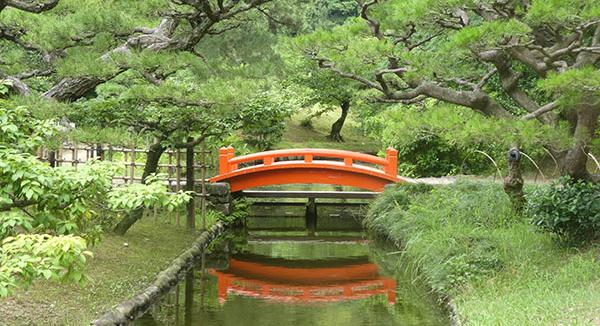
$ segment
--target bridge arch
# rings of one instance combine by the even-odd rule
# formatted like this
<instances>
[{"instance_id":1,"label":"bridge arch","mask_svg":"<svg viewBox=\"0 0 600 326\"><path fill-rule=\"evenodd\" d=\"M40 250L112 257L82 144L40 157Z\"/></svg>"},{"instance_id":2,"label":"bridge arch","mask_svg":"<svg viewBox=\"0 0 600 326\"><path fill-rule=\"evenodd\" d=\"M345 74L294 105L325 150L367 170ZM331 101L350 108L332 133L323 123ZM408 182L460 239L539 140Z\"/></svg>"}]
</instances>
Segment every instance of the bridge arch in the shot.
<instances>
[{"instance_id":1,"label":"bridge arch","mask_svg":"<svg viewBox=\"0 0 600 326\"><path fill-rule=\"evenodd\" d=\"M280 184L327 184L351 186L374 191L382 191L385 185L404 181L397 174L397 151L391 147L387 149L385 158L350 151L326 149L292 149L268 151L235 157L234 147L225 147L220 149L219 160L219 175L211 178L209 182L229 182L231 186L231 193L255 187Z\"/></svg>"}]
</instances>

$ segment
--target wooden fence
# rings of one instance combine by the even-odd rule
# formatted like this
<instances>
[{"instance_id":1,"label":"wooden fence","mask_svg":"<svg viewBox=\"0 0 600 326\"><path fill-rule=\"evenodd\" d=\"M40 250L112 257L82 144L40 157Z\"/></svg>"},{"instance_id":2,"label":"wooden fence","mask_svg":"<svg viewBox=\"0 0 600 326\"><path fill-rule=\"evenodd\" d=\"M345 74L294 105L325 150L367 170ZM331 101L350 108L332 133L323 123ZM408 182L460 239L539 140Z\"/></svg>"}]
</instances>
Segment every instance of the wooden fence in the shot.
<instances>
[{"instance_id":1,"label":"wooden fence","mask_svg":"<svg viewBox=\"0 0 600 326\"><path fill-rule=\"evenodd\" d=\"M113 162L119 166L119 174L112 178L115 184L134 183L141 182L146 159L147 149L128 148L103 145L96 145L72 143L65 143L57 150L39 149L38 158L49 163L52 167L70 166L76 169L87 162L94 159ZM173 191L196 189L195 185L200 185L201 190L194 193L192 201L188 204L187 215L187 221L188 227L193 229L195 224L195 209L198 202L195 198L200 197L202 229L205 229L206 201L207 194L206 185L209 177L216 174L215 161L211 151L205 149L204 144L200 144L194 151L193 170L194 187L186 187L187 168L186 161L186 150L174 149L168 149L162 154L157 173L162 173L166 175L165 181ZM180 225L179 211L177 211L176 220L178 225ZM153 214L156 215L156 209Z\"/></svg>"},{"instance_id":2,"label":"wooden fence","mask_svg":"<svg viewBox=\"0 0 600 326\"><path fill-rule=\"evenodd\" d=\"M37 154L40 159L47 162L53 167L66 166L78 167L93 159L114 162L120 167L120 174L114 177L116 183L132 183L141 182L142 173L145 167L145 161L148 150L144 149L107 146L106 145L94 146L87 144L71 144L65 143L57 150L51 151L44 149ZM187 166L185 162L186 150L172 149L167 149L162 156L158 166L158 173L166 173L165 181L175 189L181 189L185 184L185 175ZM200 183L203 175L206 178L216 175L213 151L203 149L201 144L194 152L195 160L194 166L195 182Z\"/></svg>"}]
</instances>

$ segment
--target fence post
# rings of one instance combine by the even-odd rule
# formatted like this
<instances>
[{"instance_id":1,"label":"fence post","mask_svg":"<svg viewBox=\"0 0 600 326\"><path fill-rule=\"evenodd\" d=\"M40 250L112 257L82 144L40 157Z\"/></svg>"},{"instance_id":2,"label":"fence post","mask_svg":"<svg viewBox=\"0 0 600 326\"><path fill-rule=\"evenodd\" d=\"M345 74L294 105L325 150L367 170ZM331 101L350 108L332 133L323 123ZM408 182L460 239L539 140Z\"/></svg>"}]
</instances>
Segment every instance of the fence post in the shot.
<instances>
[{"instance_id":1,"label":"fence post","mask_svg":"<svg viewBox=\"0 0 600 326\"><path fill-rule=\"evenodd\" d=\"M135 177L136 159L136 148L134 147L131 152L131 183L133 184L135 181Z\"/></svg>"},{"instance_id":2,"label":"fence post","mask_svg":"<svg viewBox=\"0 0 600 326\"><path fill-rule=\"evenodd\" d=\"M387 164L385 168L385 173L393 177L397 177L397 162L398 152L395 148L390 147L386 150L386 154Z\"/></svg>"},{"instance_id":3,"label":"fence post","mask_svg":"<svg viewBox=\"0 0 600 326\"><path fill-rule=\"evenodd\" d=\"M176 177L176 190L179 191L181 190L181 152L179 148L177 148L175 153L176 157L176 165L175 169ZM177 209L176 216L177 227L178 226L180 226L180 209Z\"/></svg>"},{"instance_id":4,"label":"fence post","mask_svg":"<svg viewBox=\"0 0 600 326\"><path fill-rule=\"evenodd\" d=\"M194 146L190 146L186 148L186 191L194 192L194 185L195 181L194 168L195 163L194 156ZM195 196L192 196L190 200L187 205L187 225L188 229L193 230L195 229ZM187 141L190 143L194 141L193 137L188 137Z\"/></svg>"},{"instance_id":5,"label":"fence post","mask_svg":"<svg viewBox=\"0 0 600 326\"><path fill-rule=\"evenodd\" d=\"M75 170L77 170L78 160L78 152L77 143L73 143L73 146L71 150L72 152L71 163Z\"/></svg>"},{"instance_id":6,"label":"fence post","mask_svg":"<svg viewBox=\"0 0 600 326\"><path fill-rule=\"evenodd\" d=\"M129 154L125 148L123 148L122 151L124 158L122 163L124 166L124 183L126 184L128 180L128 168L129 168L128 164L129 158Z\"/></svg>"},{"instance_id":7,"label":"fence post","mask_svg":"<svg viewBox=\"0 0 600 326\"><path fill-rule=\"evenodd\" d=\"M167 151L168 157L168 168L167 166L168 182L170 189L172 186L171 182L173 178L173 149L171 149Z\"/></svg>"},{"instance_id":8,"label":"fence post","mask_svg":"<svg viewBox=\"0 0 600 326\"><path fill-rule=\"evenodd\" d=\"M202 142L201 151L201 196L202 194L201 201L201 209L202 227L202 231L206 231L206 201L207 197L206 186L206 147L204 142Z\"/></svg>"}]
</instances>

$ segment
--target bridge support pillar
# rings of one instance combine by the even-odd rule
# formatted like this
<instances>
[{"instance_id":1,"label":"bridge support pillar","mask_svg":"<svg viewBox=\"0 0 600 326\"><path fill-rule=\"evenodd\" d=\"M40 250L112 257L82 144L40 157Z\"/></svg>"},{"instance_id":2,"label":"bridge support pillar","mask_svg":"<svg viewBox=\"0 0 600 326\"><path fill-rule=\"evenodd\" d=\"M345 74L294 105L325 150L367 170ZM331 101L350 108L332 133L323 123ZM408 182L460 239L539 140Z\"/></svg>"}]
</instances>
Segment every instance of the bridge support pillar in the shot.
<instances>
[{"instance_id":1,"label":"bridge support pillar","mask_svg":"<svg viewBox=\"0 0 600 326\"><path fill-rule=\"evenodd\" d=\"M309 198L306 208L305 217L305 219L306 227L309 232L310 235L314 235L316 231L317 225L317 209L315 199L314 197Z\"/></svg>"},{"instance_id":2,"label":"bridge support pillar","mask_svg":"<svg viewBox=\"0 0 600 326\"><path fill-rule=\"evenodd\" d=\"M208 200L207 202L210 207L219 211L226 215L230 215L232 208L232 204L233 198L231 194L230 187L229 183L223 182L216 182L214 183L206 183L206 192L208 195Z\"/></svg>"}]
</instances>

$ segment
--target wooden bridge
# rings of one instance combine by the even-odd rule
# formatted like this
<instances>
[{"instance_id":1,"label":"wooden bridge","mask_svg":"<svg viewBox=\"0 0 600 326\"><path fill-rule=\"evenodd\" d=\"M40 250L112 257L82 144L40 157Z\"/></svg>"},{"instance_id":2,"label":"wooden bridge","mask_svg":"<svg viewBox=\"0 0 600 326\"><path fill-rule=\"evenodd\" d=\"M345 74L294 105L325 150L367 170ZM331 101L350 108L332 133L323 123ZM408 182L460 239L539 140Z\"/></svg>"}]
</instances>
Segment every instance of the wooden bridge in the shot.
<instances>
[{"instance_id":1,"label":"wooden bridge","mask_svg":"<svg viewBox=\"0 0 600 326\"><path fill-rule=\"evenodd\" d=\"M295 149L268 151L236 157L233 147L220 148L219 159L219 175L211 178L209 182L229 182L232 193L255 187L282 184L326 184L351 186L377 192L383 191L385 185L404 181L397 174L397 151L392 148L387 149L385 158L350 151L326 149Z\"/></svg>"}]
</instances>

